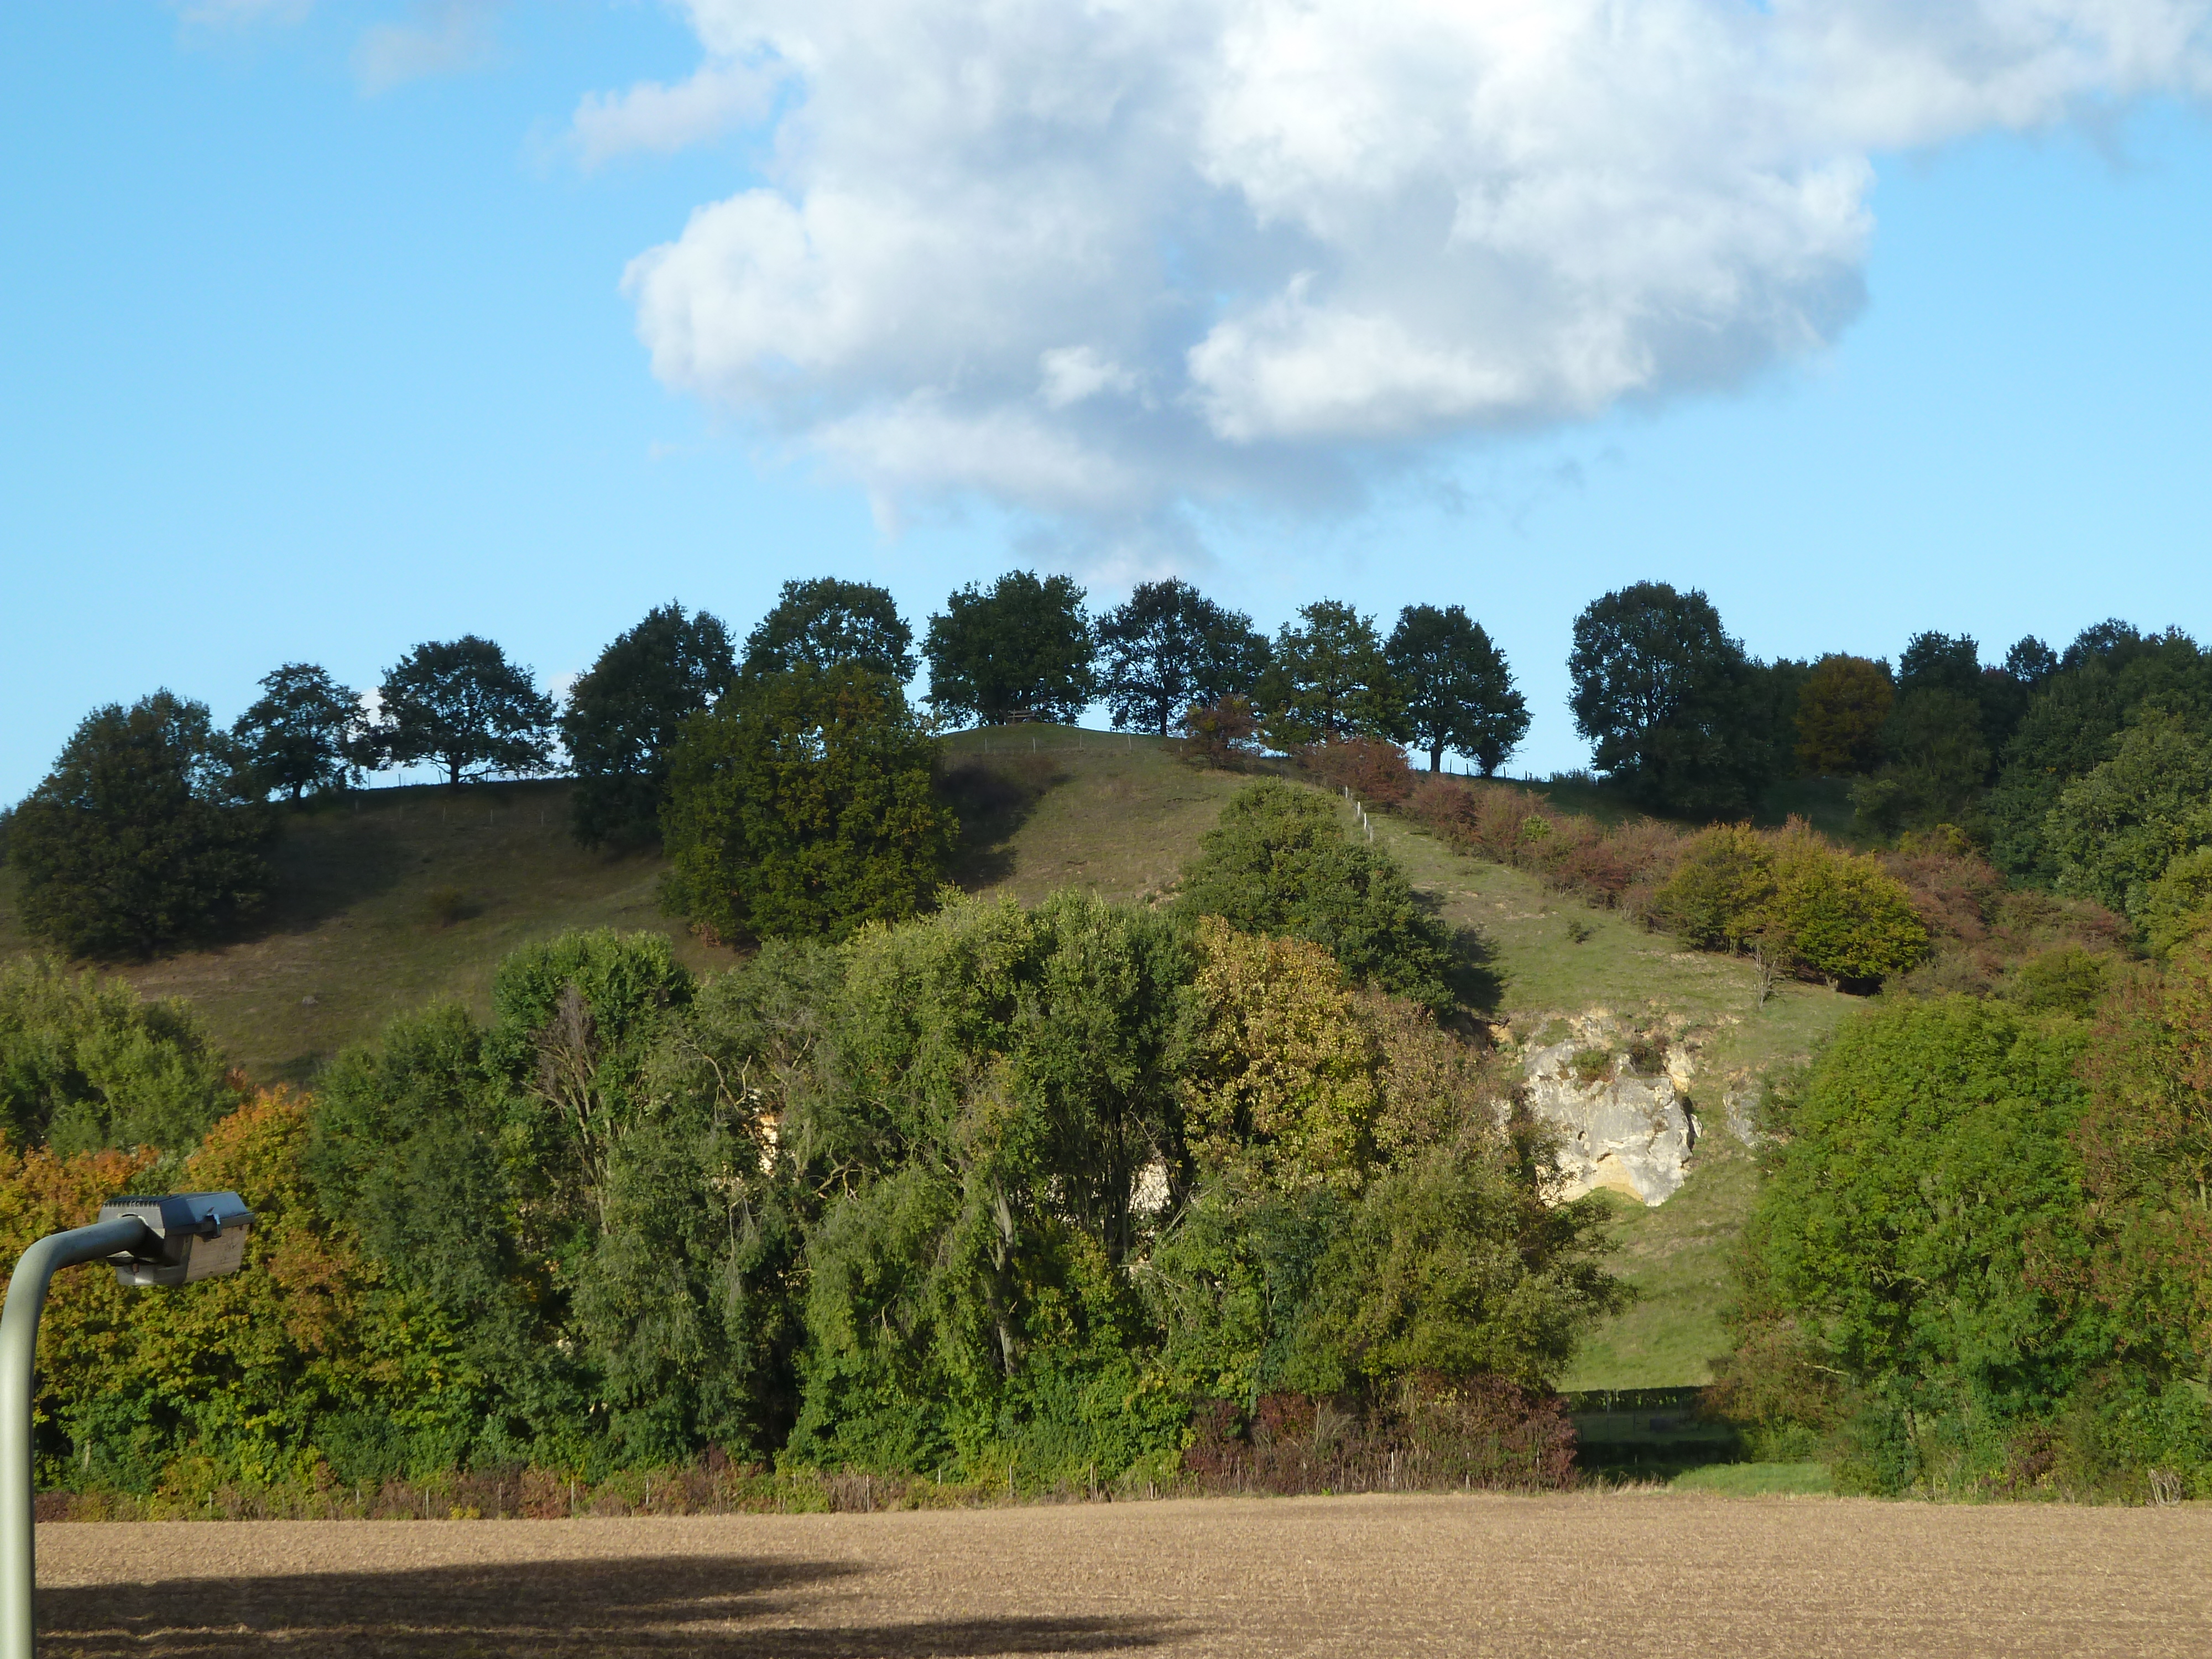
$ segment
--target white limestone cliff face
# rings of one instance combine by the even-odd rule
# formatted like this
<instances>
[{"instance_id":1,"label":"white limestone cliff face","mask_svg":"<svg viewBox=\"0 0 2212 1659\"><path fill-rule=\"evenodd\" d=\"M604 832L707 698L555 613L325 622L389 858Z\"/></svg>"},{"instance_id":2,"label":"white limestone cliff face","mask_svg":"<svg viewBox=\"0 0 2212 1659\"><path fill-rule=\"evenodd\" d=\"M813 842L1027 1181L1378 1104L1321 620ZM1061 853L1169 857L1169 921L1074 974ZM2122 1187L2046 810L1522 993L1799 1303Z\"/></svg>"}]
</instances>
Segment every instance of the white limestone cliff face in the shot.
<instances>
[{"instance_id":1,"label":"white limestone cliff face","mask_svg":"<svg viewBox=\"0 0 2212 1659\"><path fill-rule=\"evenodd\" d=\"M1514 1022L1527 1033L1517 1042L1512 1026L1498 1033L1502 1040L1521 1048L1528 1108L1559 1131L1559 1196L1569 1200L1601 1188L1614 1190L1650 1207L1662 1203L1681 1188L1701 1133L1692 1092L1701 1043L1676 1020L1648 1030L1599 1007L1575 1015L1543 1015ZM1753 1137L1747 1079L1711 1078L1706 1081L1719 1123L1747 1145Z\"/></svg>"}]
</instances>

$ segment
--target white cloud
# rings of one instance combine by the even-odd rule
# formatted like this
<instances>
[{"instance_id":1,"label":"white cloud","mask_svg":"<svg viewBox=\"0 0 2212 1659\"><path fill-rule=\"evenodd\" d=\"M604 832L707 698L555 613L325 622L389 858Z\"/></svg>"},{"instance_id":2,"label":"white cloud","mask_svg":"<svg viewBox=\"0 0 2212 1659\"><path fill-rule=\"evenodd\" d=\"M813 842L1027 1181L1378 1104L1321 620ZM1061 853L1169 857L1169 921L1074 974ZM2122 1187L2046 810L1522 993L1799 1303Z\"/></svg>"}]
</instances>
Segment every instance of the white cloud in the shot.
<instances>
[{"instance_id":1,"label":"white cloud","mask_svg":"<svg viewBox=\"0 0 2212 1659\"><path fill-rule=\"evenodd\" d=\"M620 94L593 94L584 96L572 120L572 134L582 165L589 171L618 156L639 152L669 154L763 117L769 108L780 76L773 68L742 63L709 63L675 86L641 82Z\"/></svg>"},{"instance_id":2,"label":"white cloud","mask_svg":"<svg viewBox=\"0 0 2212 1659\"><path fill-rule=\"evenodd\" d=\"M499 0L428 0L412 9L410 22L374 25L363 32L356 44L352 65L362 90L374 95L416 79L480 68L492 58L496 47L491 15L499 9Z\"/></svg>"},{"instance_id":3,"label":"white cloud","mask_svg":"<svg viewBox=\"0 0 2212 1659\"><path fill-rule=\"evenodd\" d=\"M891 514L901 499L973 491L1048 515L1152 525L1192 501L1353 501L1364 477L1467 433L1587 417L1620 401L1724 387L1832 342L1861 307L1873 154L1993 128L2032 129L2149 90L2208 88L2208 0L1777 0L1763 9L1736 0L1009 0L963 9L870 0L689 0L705 61L692 81L584 100L574 136L587 162L772 118L767 181L696 210L679 236L635 259L625 280L656 374L849 469Z\"/></svg>"}]
</instances>

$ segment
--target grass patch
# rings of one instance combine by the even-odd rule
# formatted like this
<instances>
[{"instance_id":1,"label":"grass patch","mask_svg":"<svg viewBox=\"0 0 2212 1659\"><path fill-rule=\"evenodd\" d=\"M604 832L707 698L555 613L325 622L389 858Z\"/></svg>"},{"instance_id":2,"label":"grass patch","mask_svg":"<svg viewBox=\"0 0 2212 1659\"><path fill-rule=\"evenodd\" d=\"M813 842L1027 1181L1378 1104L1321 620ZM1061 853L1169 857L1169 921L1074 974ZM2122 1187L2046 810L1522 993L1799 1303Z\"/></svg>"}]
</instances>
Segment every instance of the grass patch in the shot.
<instances>
[{"instance_id":1,"label":"grass patch","mask_svg":"<svg viewBox=\"0 0 2212 1659\"><path fill-rule=\"evenodd\" d=\"M989 809L963 815L963 843L955 877L968 891L1010 893L1032 904L1059 888L1073 887L1115 901L1139 900L1170 889L1227 801L1253 779L1246 775L1195 768L1182 759L1180 741L1038 725L959 732L947 739L947 793L956 804L989 800Z\"/></svg>"},{"instance_id":2,"label":"grass patch","mask_svg":"<svg viewBox=\"0 0 2212 1659\"><path fill-rule=\"evenodd\" d=\"M1799 1496L1829 1495L1834 1491L1830 1467L1819 1463L1749 1462L1710 1465L1684 1472L1669 1481L1669 1490L1730 1496Z\"/></svg>"},{"instance_id":3,"label":"grass patch","mask_svg":"<svg viewBox=\"0 0 2212 1659\"><path fill-rule=\"evenodd\" d=\"M665 933L686 963L702 971L736 961L733 952L705 945L657 907L660 860L651 855L611 856L579 848L568 835L568 784L557 781L367 790L312 811L290 815L273 859L278 878L270 904L249 935L228 944L115 969L148 997L184 996L194 1006L228 1056L257 1080L303 1083L340 1047L370 1037L394 1014L446 998L488 1014L491 978L500 959L519 945L573 928L610 927ZM12 870L0 871L0 955L35 949L19 926Z\"/></svg>"},{"instance_id":4,"label":"grass patch","mask_svg":"<svg viewBox=\"0 0 2212 1659\"><path fill-rule=\"evenodd\" d=\"M1637 1291L1637 1300L1586 1338L1562 1387L1571 1390L1701 1385L1710 1380L1710 1361L1728 1351L1730 1340L1720 1316L1733 1292L1732 1252L1757 1196L1757 1167L1750 1154L1726 1135L1711 1135L1700 1142L1684 1186L1665 1203L1650 1209L1619 1194L1604 1194L1614 1215L1609 1232L1620 1248L1609 1266Z\"/></svg>"}]
</instances>

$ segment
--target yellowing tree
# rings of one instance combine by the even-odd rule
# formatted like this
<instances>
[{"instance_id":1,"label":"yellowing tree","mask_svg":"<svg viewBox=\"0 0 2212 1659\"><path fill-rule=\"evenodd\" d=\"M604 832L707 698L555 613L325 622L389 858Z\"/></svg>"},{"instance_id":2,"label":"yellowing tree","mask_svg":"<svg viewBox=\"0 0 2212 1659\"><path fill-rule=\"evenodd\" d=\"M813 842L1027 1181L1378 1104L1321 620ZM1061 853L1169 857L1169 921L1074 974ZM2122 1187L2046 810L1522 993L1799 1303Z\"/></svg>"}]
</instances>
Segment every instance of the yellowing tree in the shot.
<instances>
[{"instance_id":1,"label":"yellowing tree","mask_svg":"<svg viewBox=\"0 0 2212 1659\"><path fill-rule=\"evenodd\" d=\"M1219 1170L1236 1167L1283 1186L1355 1189L1372 1158L1373 1124L1381 1102L1375 1078L1376 1047L1340 966L1326 950L1308 942L1242 934L1209 915L1198 927L1200 967L1194 984L1200 1018L1184 1091L1187 1135L1194 1156Z\"/></svg>"},{"instance_id":2,"label":"yellowing tree","mask_svg":"<svg viewBox=\"0 0 2212 1659\"><path fill-rule=\"evenodd\" d=\"M1880 761L1881 730L1894 702L1895 691L1887 666L1862 657L1832 653L1819 660L1800 692L1796 720L1797 737L1796 756L1801 770L1809 775L1852 775L1870 772Z\"/></svg>"}]
</instances>

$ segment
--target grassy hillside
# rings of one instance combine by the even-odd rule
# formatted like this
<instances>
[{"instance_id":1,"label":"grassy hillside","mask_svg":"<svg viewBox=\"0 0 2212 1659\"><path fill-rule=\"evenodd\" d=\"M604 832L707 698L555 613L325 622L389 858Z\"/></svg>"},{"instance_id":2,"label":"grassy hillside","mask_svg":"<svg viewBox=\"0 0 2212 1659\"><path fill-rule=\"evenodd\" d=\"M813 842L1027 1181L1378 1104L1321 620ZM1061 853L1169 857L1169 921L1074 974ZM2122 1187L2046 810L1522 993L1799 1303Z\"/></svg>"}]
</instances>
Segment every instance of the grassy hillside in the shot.
<instances>
[{"instance_id":1,"label":"grassy hillside","mask_svg":"<svg viewBox=\"0 0 2212 1659\"><path fill-rule=\"evenodd\" d=\"M1784 984L1760 1010L1748 963L1685 950L1624 917L1546 890L1532 875L1460 856L1415 826L1376 817L1377 839L1402 862L1417 885L1439 896L1447 920L1478 927L1492 949L1491 966L1501 982L1498 1012L1510 1032L1532 1036L1551 1016L1602 1007L1625 1018L1681 1021L1683 1039L1698 1047L1692 1091L1705 1132L1684 1187L1663 1206L1648 1209L1627 1201L1614 1203L1615 1270L1638 1290L1638 1302L1589 1340L1565 1386L1579 1389L1673 1386L1708 1381L1707 1362L1727 1346L1719 1314L1728 1291L1729 1254L1757 1192L1751 1157L1719 1127L1719 1096L1732 1081L1741 1087L1773 1066L1805 1059L1855 1005L1855 1000L1814 985Z\"/></svg>"},{"instance_id":2,"label":"grassy hillside","mask_svg":"<svg viewBox=\"0 0 2212 1659\"><path fill-rule=\"evenodd\" d=\"M290 819L274 859L279 877L271 907L248 939L119 970L149 996L184 995L196 1006L229 1056L258 1079L305 1081L329 1054L373 1033L395 1012L440 998L456 998L483 1012L496 962L515 946L571 928L605 926L666 932L695 968L734 960L728 951L708 950L659 913L654 899L658 859L609 857L580 850L567 835L568 784L550 782L371 790ZM28 949L15 914L13 872L0 872L0 953Z\"/></svg>"},{"instance_id":3,"label":"grassy hillside","mask_svg":"<svg viewBox=\"0 0 2212 1659\"><path fill-rule=\"evenodd\" d=\"M568 785L546 783L374 790L292 819L278 854L278 898L256 933L236 943L121 970L146 994L191 999L228 1053L257 1079L303 1082L340 1046L370 1036L393 1013L445 996L484 1012L496 963L516 945L577 927L661 931L695 969L730 964L733 952L703 945L657 908L658 859L579 850L566 834ZM1700 1051L1694 1092L1711 1109L1726 1082L1808 1054L1845 1012L1850 1000L1815 987L1788 986L1759 1011L1747 965L1674 946L1626 920L1547 892L1529 875L1464 858L1413 826L1378 817L1376 835L1454 922L1474 927L1487 943L1498 988L1494 1014L1513 1035L1531 1036L1552 1016L1603 1007L1626 1018L1670 1019ZM965 826L955 878L969 891L1008 891L1027 902L1063 885L1127 900L1164 890L1245 776L1193 769L1161 740L1053 726L960 733L950 740L945 787ZM1641 1302L1594 1340L1570 1382L1583 1389L1702 1382L1705 1358L1719 1351L1726 1255L1754 1190L1750 1159L1723 1136L1711 1135L1683 1190L1660 1209L1618 1206L1619 1269L1644 1291ZM0 869L0 955L29 949L15 917L12 873Z\"/></svg>"}]
</instances>

